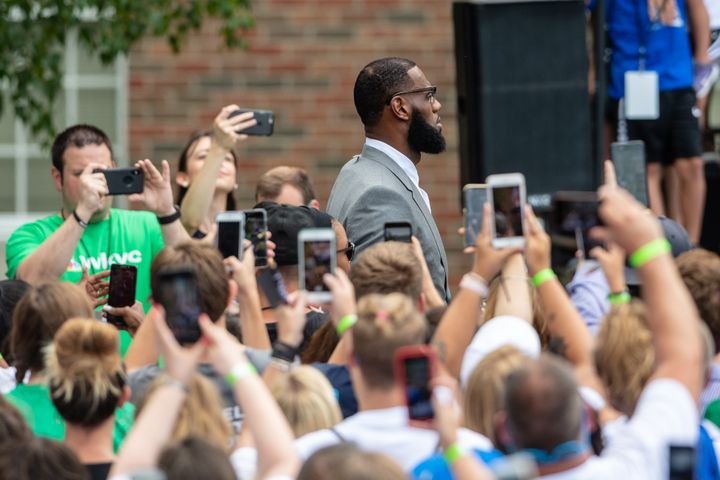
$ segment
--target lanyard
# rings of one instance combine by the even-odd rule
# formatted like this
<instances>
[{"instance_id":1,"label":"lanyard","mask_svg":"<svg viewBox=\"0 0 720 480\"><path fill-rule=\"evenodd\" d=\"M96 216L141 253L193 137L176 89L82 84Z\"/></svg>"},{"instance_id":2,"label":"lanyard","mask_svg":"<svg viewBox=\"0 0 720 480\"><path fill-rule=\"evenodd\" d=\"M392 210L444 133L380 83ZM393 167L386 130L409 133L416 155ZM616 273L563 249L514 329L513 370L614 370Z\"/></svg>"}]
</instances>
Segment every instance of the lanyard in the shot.
<instances>
[{"instance_id":1,"label":"lanyard","mask_svg":"<svg viewBox=\"0 0 720 480\"><path fill-rule=\"evenodd\" d=\"M645 70L645 66L647 55L647 50L646 48L651 31L656 30L662 27L661 22L661 16L666 7L668 0L663 0L659 7L655 7L655 21L651 20L651 17L649 9L647 11L648 25L646 26L642 18L642 4L648 5L647 0L639 0L636 6L635 13L638 32L640 39L638 51L639 55L638 70L642 71Z\"/></svg>"}]
</instances>

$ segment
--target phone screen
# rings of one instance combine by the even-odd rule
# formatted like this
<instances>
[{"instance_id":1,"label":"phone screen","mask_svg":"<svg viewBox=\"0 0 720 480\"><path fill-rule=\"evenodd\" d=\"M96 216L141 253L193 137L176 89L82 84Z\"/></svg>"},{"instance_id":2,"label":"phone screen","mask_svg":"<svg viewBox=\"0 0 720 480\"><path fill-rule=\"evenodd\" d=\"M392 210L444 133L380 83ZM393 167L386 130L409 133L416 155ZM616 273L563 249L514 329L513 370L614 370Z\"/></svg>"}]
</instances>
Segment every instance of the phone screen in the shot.
<instances>
[{"instance_id":1,"label":"phone screen","mask_svg":"<svg viewBox=\"0 0 720 480\"><path fill-rule=\"evenodd\" d=\"M495 233L497 238L506 237L518 237L523 236L522 217L522 207L521 190L520 185L512 185L510 186L501 186L492 188L494 211Z\"/></svg>"},{"instance_id":2,"label":"phone screen","mask_svg":"<svg viewBox=\"0 0 720 480\"><path fill-rule=\"evenodd\" d=\"M332 257L335 253L330 240L311 240L304 242L304 268L305 290L309 292L328 292L329 288L325 284L323 280L323 275L327 273L333 273L332 268Z\"/></svg>"},{"instance_id":3,"label":"phone screen","mask_svg":"<svg viewBox=\"0 0 720 480\"><path fill-rule=\"evenodd\" d=\"M602 245L602 242L590 238L589 231L594 227L603 225L598 215L599 202L597 200L587 201L576 201L560 200L553 203L553 217L552 234L575 239L576 248L582 250L585 254L591 249L596 246Z\"/></svg>"},{"instance_id":4,"label":"phone screen","mask_svg":"<svg viewBox=\"0 0 720 480\"><path fill-rule=\"evenodd\" d=\"M242 225L242 220L233 220L231 221L222 221L218 222L217 239L218 237L218 248L225 259L232 256L242 259L241 239L244 237L241 233Z\"/></svg>"},{"instance_id":5,"label":"phone screen","mask_svg":"<svg viewBox=\"0 0 720 480\"><path fill-rule=\"evenodd\" d=\"M263 293L267 299L271 308L275 308L281 305L287 304L287 291L282 277L277 269L271 268L265 268L257 275L257 282Z\"/></svg>"},{"instance_id":6,"label":"phone screen","mask_svg":"<svg viewBox=\"0 0 720 480\"><path fill-rule=\"evenodd\" d=\"M406 222L397 222L393 223L386 223L384 226L384 241L396 241L408 243L411 243L412 232L412 228L410 224Z\"/></svg>"},{"instance_id":7,"label":"phone screen","mask_svg":"<svg viewBox=\"0 0 720 480\"><path fill-rule=\"evenodd\" d=\"M409 412L409 418L413 420L428 420L434 418L434 414L431 401L432 391L429 384L431 374L429 357L413 357L404 359L405 375L405 391Z\"/></svg>"},{"instance_id":8,"label":"phone screen","mask_svg":"<svg viewBox=\"0 0 720 480\"><path fill-rule=\"evenodd\" d=\"M160 293L158 300L165 310L167 324L180 344L193 344L199 340L201 336L198 320L200 312L198 284L195 272L189 269L182 269L173 271L161 272L159 286Z\"/></svg>"},{"instance_id":9,"label":"phone screen","mask_svg":"<svg viewBox=\"0 0 720 480\"><path fill-rule=\"evenodd\" d=\"M253 245L253 250L255 258L255 266L259 267L267 265L267 226L266 215L261 211L245 211L245 239L250 240Z\"/></svg>"},{"instance_id":10,"label":"phone screen","mask_svg":"<svg viewBox=\"0 0 720 480\"><path fill-rule=\"evenodd\" d=\"M114 307L119 307L132 306L135 301L136 290L137 268L134 266L128 265L112 264L111 269L109 288L108 305Z\"/></svg>"},{"instance_id":11,"label":"phone screen","mask_svg":"<svg viewBox=\"0 0 720 480\"><path fill-rule=\"evenodd\" d=\"M620 186L628 191L640 202L645 206L649 205L648 200L644 144L640 141L632 141L625 143L614 143L612 146L612 157L616 172L617 181Z\"/></svg>"},{"instance_id":12,"label":"phone screen","mask_svg":"<svg viewBox=\"0 0 720 480\"><path fill-rule=\"evenodd\" d=\"M696 455L694 448L689 446L669 446L669 480L694 480L695 460Z\"/></svg>"},{"instance_id":13,"label":"phone screen","mask_svg":"<svg viewBox=\"0 0 720 480\"><path fill-rule=\"evenodd\" d=\"M465 210L465 245L470 246L475 245L477 237L482 229L484 204L487 202L487 188L469 188L463 191Z\"/></svg>"}]
</instances>

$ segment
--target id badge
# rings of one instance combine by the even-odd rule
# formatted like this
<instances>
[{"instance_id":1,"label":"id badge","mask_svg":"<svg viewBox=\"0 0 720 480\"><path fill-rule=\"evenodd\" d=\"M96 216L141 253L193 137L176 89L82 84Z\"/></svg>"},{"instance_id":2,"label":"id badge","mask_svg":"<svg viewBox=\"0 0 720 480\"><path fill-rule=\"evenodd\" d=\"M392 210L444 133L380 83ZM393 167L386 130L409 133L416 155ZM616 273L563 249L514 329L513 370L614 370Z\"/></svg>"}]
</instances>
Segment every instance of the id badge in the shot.
<instances>
[{"instance_id":1,"label":"id badge","mask_svg":"<svg viewBox=\"0 0 720 480\"><path fill-rule=\"evenodd\" d=\"M656 120L659 116L659 85L657 72L651 71L629 71L625 73L625 115L628 120Z\"/></svg>"}]
</instances>

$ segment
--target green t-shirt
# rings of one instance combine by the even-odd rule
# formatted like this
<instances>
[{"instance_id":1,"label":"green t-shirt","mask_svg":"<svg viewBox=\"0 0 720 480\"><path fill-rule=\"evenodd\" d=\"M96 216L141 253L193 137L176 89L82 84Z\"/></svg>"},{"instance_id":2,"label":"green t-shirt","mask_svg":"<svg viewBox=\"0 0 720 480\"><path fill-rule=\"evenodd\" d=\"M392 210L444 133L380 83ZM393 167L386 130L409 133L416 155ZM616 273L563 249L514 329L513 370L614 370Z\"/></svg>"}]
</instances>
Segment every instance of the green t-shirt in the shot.
<instances>
[{"instance_id":1,"label":"green t-shirt","mask_svg":"<svg viewBox=\"0 0 720 480\"><path fill-rule=\"evenodd\" d=\"M21 412L31 430L38 436L45 437L59 441L63 441L65 436L65 423L53 404L47 386L38 384L27 385L23 384L18 386L4 397ZM114 451L117 452L123 440L130 430L134 421L135 407L127 401L122 407L116 409L113 442Z\"/></svg>"},{"instance_id":2,"label":"green t-shirt","mask_svg":"<svg viewBox=\"0 0 720 480\"><path fill-rule=\"evenodd\" d=\"M59 279L78 284L82 275L82 264L87 265L89 275L108 270L113 263L133 265L138 268L136 299L142 303L146 312L150 307L150 268L153 258L164 246L161 229L154 214L149 212L111 209L108 218L100 222L89 224L80 240L64 274ZM10 279L15 277L18 266L61 226L64 221L61 215L57 214L20 226L9 238L6 247L7 274Z\"/></svg>"}]
</instances>

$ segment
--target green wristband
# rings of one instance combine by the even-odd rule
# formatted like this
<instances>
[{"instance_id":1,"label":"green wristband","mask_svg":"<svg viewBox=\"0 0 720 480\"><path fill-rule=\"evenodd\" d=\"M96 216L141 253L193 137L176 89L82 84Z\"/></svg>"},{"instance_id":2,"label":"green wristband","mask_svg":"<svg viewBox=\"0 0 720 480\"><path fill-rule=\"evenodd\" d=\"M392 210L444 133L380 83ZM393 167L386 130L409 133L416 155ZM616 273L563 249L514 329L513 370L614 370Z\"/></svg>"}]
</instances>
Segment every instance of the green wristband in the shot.
<instances>
[{"instance_id":1,"label":"green wristband","mask_svg":"<svg viewBox=\"0 0 720 480\"><path fill-rule=\"evenodd\" d=\"M551 268L546 268L539 271L532 277L532 283L535 287L539 287L543 284L550 280L557 278L556 274L554 272Z\"/></svg>"},{"instance_id":2,"label":"green wristband","mask_svg":"<svg viewBox=\"0 0 720 480\"><path fill-rule=\"evenodd\" d=\"M225 378L228 384L232 387L241 379L248 376L257 374L256 368L248 361L246 362L241 362L234 365L226 376Z\"/></svg>"},{"instance_id":3,"label":"green wristband","mask_svg":"<svg viewBox=\"0 0 720 480\"><path fill-rule=\"evenodd\" d=\"M654 259L664 254L672 252L672 248L670 242L665 238L661 238L652 241L644 245L638 249L630 256L629 263L634 268L640 268Z\"/></svg>"},{"instance_id":4,"label":"green wristband","mask_svg":"<svg viewBox=\"0 0 720 480\"><path fill-rule=\"evenodd\" d=\"M354 326L357 321L357 315L353 314L347 314L340 319L336 328L337 335L340 336L348 330Z\"/></svg>"},{"instance_id":5,"label":"green wristband","mask_svg":"<svg viewBox=\"0 0 720 480\"><path fill-rule=\"evenodd\" d=\"M615 305L620 305L630 303L632 298L628 291L624 291L619 293L609 293L608 298L610 304Z\"/></svg>"},{"instance_id":6,"label":"green wristband","mask_svg":"<svg viewBox=\"0 0 720 480\"><path fill-rule=\"evenodd\" d=\"M454 442L445 449L443 456L446 462L451 466L458 460L463 457L466 453L466 449L462 447L458 442Z\"/></svg>"}]
</instances>

